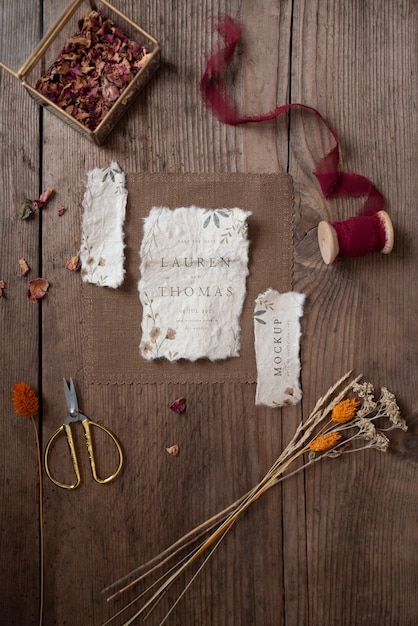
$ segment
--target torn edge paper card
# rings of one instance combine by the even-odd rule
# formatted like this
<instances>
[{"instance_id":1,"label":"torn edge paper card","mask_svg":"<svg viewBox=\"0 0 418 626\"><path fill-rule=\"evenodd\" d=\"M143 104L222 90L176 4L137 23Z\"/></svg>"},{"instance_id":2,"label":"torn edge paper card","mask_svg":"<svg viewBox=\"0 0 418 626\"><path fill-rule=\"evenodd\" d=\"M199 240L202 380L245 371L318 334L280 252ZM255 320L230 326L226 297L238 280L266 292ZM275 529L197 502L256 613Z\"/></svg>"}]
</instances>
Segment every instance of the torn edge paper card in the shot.
<instances>
[{"instance_id":1,"label":"torn edge paper card","mask_svg":"<svg viewBox=\"0 0 418 626\"><path fill-rule=\"evenodd\" d=\"M144 232L140 252L140 264L141 278L138 285L140 300L143 308L141 354L147 361L162 357L173 361L184 359L194 361L200 358L215 360L239 356L240 342L240 318L246 291L246 278L248 274L248 257L247 218L251 213L238 208L226 209L206 209L194 206L173 209L153 207L144 223Z\"/></svg>"},{"instance_id":2,"label":"torn edge paper card","mask_svg":"<svg viewBox=\"0 0 418 626\"><path fill-rule=\"evenodd\" d=\"M293 405L300 401L302 394L300 383L300 339L301 333L299 320L303 313L305 295L297 292L289 292L281 294L273 289L269 289L257 297L255 302L254 319L254 329L257 375L256 398L256 405L265 405L271 407L279 407L285 405Z\"/></svg>"},{"instance_id":3,"label":"torn edge paper card","mask_svg":"<svg viewBox=\"0 0 418 626\"><path fill-rule=\"evenodd\" d=\"M84 210L82 221L81 245L80 250L81 273L83 281L101 286L116 288L120 286L124 279L124 235L123 228L126 210L127 192L125 185L125 175L116 162L112 162L110 167L92 169L88 172L87 183L82 205Z\"/></svg>"}]
</instances>

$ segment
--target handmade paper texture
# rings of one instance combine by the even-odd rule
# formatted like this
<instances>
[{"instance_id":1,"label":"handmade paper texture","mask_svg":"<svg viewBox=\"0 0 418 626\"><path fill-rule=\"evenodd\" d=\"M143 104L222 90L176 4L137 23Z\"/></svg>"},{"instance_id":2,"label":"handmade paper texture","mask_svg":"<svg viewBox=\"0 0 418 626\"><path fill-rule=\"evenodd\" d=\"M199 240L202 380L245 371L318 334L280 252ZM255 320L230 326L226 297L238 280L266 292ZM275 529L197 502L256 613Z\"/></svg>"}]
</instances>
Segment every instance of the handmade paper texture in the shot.
<instances>
[{"instance_id":1,"label":"handmade paper texture","mask_svg":"<svg viewBox=\"0 0 418 626\"><path fill-rule=\"evenodd\" d=\"M82 204L84 211L82 221L82 232L80 252L81 271L82 281L102 286L116 288L120 286L124 279L124 238L123 227L125 218L127 195L127 191L125 187L125 175L116 162L112 162L110 167L93 169L88 173L86 189Z\"/></svg>"},{"instance_id":2,"label":"handmade paper texture","mask_svg":"<svg viewBox=\"0 0 418 626\"><path fill-rule=\"evenodd\" d=\"M288 174L208 173L126 172L126 183L128 194L125 225L125 280L119 289L98 288L90 283L82 283L81 297L82 305L83 367L86 384L97 385L200 383L254 383L254 391L257 376L254 343L254 300L270 285L280 292L290 291L292 284L293 252L293 180ZM142 308L138 296L138 283L140 279L139 249L142 241L144 220L149 214L151 207L161 206L173 209L192 205L215 209L219 207L238 208L253 212L248 220L249 256L249 274L246 281L246 295L240 320L240 357L216 361L201 359L195 361L181 360L174 363L165 359L144 360L137 349L141 339Z\"/></svg>"},{"instance_id":3,"label":"handmade paper texture","mask_svg":"<svg viewBox=\"0 0 418 626\"><path fill-rule=\"evenodd\" d=\"M299 357L301 332L299 319L302 315L305 295L295 292L289 292L281 294L274 290L270 289L257 297L255 302L254 319L254 330L257 372L256 404L277 407L296 404L302 398L302 392L300 386L300 362Z\"/></svg>"},{"instance_id":4,"label":"handmade paper texture","mask_svg":"<svg viewBox=\"0 0 418 626\"><path fill-rule=\"evenodd\" d=\"M238 208L226 209L206 209L193 206L173 209L153 207L144 223L144 233L140 251L140 265L141 277L138 286L143 312L140 352L145 359L165 358L172 361L183 359L194 361L201 358L216 360L239 356L240 342L240 317L245 296L248 267L248 257L247 218L251 213Z\"/></svg>"}]
</instances>

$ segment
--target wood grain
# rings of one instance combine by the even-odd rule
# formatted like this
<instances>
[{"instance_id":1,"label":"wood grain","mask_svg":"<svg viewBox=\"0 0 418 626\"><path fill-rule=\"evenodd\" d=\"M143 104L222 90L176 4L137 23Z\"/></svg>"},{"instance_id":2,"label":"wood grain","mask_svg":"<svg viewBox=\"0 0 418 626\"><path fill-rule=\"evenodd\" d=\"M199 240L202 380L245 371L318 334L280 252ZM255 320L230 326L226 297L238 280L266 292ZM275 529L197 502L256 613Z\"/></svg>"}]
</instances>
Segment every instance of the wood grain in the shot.
<instances>
[{"instance_id":1,"label":"wood grain","mask_svg":"<svg viewBox=\"0 0 418 626\"><path fill-rule=\"evenodd\" d=\"M0 164L1 179L0 192L0 277L6 284L4 295L0 300L0 336L2 351L0 374L0 387L2 414L0 421L0 436L2 444L0 459L0 498L1 557L0 562L1 602L8 623L36 623L39 600L39 492L36 447L33 428L30 420L16 415L12 405L12 388L14 383L23 380L38 390L39 344L38 340L39 308L27 300L27 278L35 278L39 271L38 247L40 220L38 213L25 222L18 219L19 206L27 196L32 199L39 197L39 116L36 108L17 80L2 70L0 74L0 135L1 139ZM36 42L38 24L35 1L35 13L30 24L26 22L20 6L16 6L16 15L11 19L11 6L1 7L3 28L8 25L13 33L19 31L25 43ZM28 277L21 277L18 261L23 256L32 269ZM13 49L17 55L17 40L10 40L10 56L4 60L11 63L14 59Z\"/></svg>"},{"instance_id":2,"label":"wood grain","mask_svg":"<svg viewBox=\"0 0 418 626\"><path fill-rule=\"evenodd\" d=\"M41 435L44 443L66 416L61 378L74 378L83 412L115 431L123 446L126 464L118 480L104 487L93 482L81 433L77 438L83 482L73 493L57 488L45 477L43 501L45 540L45 626L100 625L124 604L121 599L108 604L101 590L242 495L259 481L320 395L345 371L354 368L377 386L384 385L395 392L411 429L397 434L387 455L372 450L315 465L271 490L247 512L227 536L166 623L175 626L353 626L413 626L417 612L417 486L418 433L416 389L417 353L414 341L417 333L415 170L416 117L412 92L416 78L416 5L411 0L352 2L294 0L178 2L115 0L113 4L159 39L163 51L161 67L102 148L98 148L46 111L41 113L12 77L0 72L1 149L0 278L6 281L6 297L0 301L2 347L1 390L3 402L1 480L2 555L0 573L3 622L13 624L38 624L39 578L38 490L34 441L30 423L15 416L11 404L11 384L21 378L42 392ZM303 400L299 406L280 411L254 406L255 387L248 384L87 385L82 374L83 318L79 275L65 269L66 258L76 253L80 243L81 203L88 169L107 166L114 159L127 172L290 172L295 183L294 288L307 294L301 348ZM211 25L221 12L241 20L244 35L228 79L231 96L242 113L265 112L290 100L317 107L339 133L343 168L369 176L384 194L395 228L395 249L390 256L377 255L324 266L317 247L316 228L320 219L345 219L359 210L361 201L325 201L311 172L331 145L330 135L313 115L298 111L275 122L241 128L222 125L202 103L198 87L206 55L219 40ZM50 290L39 307L28 302L16 262L22 256L51 282ZM15 219L21 196L35 196L48 185L57 190L47 209L26 223ZM46 0L32 3L30 20L21 18L29 40L37 41L40 10L47 25L67 2ZM155 626L183 586L179 582L164 600L160 612L146 622ZM97 436L97 454L105 471L112 466L112 456ZM167 406L179 395L187 399L186 413L176 416ZM70 473L65 447L57 451L60 472ZM2 4L3 25L16 5ZM179 444L179 457L167 455L166 446ZM129 601L144 588L139 585L122 599ZM61 218L57 213L60 203L68 209Z\"/></svg>"},{"instance_id":3,"label":"wood grain","mask_svg":"<svg viewBox=\"0 0 418 626\"><path fill-rule=\"evenodd\" d=\"M411 206L414 184L411 166L415 149L411 140L416 122L411 106L410 55L407 51L416 35L412 3L344 3L295 3L292 75L292 101L306 101L324 113L341 138L342 168L369 176L384 194L395 226L396 242L394 252L386 258L380 254L327 267L322 264L316 252L315 227L320 219L346 219L359 211L361 203L325 201L314 189L311 172L318 156L330 148L329 139L315 120L298 113L291 116L291 170L297 191L295 250L295 287L309 292L304 319L305 342L302 347L304 406L312 405L320 387L326 388L335 377L352 368L363 373L375 385L383 384L394 390L404 410L414 410L417 395L411 385L416 364L416 351L408 342L411 330L411 312L417 310L417 295L414 278L416 261L409 242L417 236L417 223L405 207ZM309 624L413 624L416 618L416 595L407 591L417 563L409 548L411 537L405 529L413 526L417 516L416 506L412 504L409 484L416 467L416 458L372 452L321 465L306 473L307 559Z\"/></svg>"}]
</instances>

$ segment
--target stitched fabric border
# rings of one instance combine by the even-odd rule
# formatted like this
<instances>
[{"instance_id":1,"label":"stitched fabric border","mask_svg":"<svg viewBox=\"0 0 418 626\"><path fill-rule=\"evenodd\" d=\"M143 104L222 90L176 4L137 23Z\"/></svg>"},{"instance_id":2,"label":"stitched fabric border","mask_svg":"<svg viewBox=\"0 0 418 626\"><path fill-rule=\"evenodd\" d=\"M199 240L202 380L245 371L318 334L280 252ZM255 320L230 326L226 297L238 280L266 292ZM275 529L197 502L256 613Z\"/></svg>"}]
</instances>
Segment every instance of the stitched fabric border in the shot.
<instances>
[{"instance_id":1,"label":"stitched fabric border","mask_svg":"<svg viewBox=\"0 0 418 626\"><path fill-rule=\"evenodd\" d=\"M83 329L83 363L86 384L107 384L174 383L255 382L257 377L254 348L253 311L255 297L269 287L281 292L290 290L292 285L293 241L293 188L291 176L285 174L126 174L128 197L125 225L125 240L126 274L122 286L115 290L88 284L82 285ZM164 360L146 361L139 354L142 312L137 287L139 276L139 249L142 237L142 222L153 206L166 206L170 208L193 205L207 208L238 207L253 212L248 221L250 247L247 292L241 318L241 357L214 362L204 359L195 362L181 361L173 363Z\"/></svg>"}]
</instances>

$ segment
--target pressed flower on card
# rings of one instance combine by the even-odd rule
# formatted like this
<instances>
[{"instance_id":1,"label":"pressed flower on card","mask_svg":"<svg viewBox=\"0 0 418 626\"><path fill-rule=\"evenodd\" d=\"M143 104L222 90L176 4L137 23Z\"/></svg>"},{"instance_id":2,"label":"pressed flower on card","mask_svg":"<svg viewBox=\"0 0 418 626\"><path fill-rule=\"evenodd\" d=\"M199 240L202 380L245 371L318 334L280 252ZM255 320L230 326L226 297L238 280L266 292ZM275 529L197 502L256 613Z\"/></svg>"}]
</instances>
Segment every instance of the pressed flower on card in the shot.
<instances>
[{"instance_id":1,"label":"pressed flower on card","mask_svg":"<svg viewBox=\"0 0 418 626\"><path fill-rule=\"evenodd\" d=\"M153 306L154 300L145 293L146 300L145 305L147 311L146 317L151 320L153 324L148 332L149 340L143 340L140 345L140 349L144 357L148 359L151 355L154 358L158 358L160 353L161 348L166 341L175 341L177 332L174 328L170 327L164 332L159 324L158 319L160 316L158 312L155 312ZM172 360L177 356L177 352L170 353Z\"/></svg>"}]
</instances>

